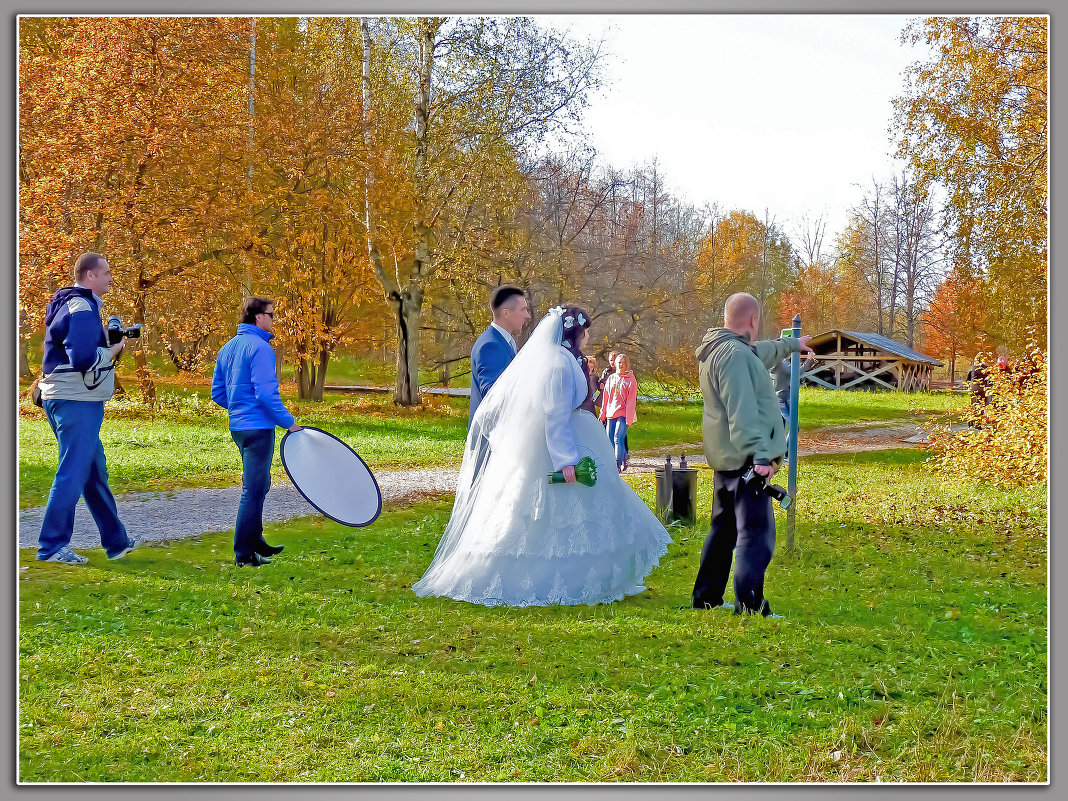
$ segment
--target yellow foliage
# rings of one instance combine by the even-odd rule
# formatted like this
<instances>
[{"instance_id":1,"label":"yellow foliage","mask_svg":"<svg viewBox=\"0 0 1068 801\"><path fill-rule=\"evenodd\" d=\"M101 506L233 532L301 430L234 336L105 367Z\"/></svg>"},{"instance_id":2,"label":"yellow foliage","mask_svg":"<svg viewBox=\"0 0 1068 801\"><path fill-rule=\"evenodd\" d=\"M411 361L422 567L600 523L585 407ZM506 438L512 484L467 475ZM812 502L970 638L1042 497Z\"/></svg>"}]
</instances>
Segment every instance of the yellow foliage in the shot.
<instances>
[{"instance_id":1,"label":"yellow foliage","mask_svg":"<svg viewBox=\"0 0 1068 801\"><path fill-rule=\"evenodd\" d=\"M700 395L693 385L696 363L693 346L687 343L675 348L665 348L657 354L655 366L650 371L653 378L668 392L673 396L680 398L691 398Z\"/></svg>"},{"instance_id":2,"label":"yellow foliage","mask_svg":"<svg viewBox=\"0 0 1068 801\"><path fill-rule=\"evenodd\" d=\"M930 447L937 454L936 459L942 467L1002 484L1027 485L1045 481L1048 474L1048 365L1045 353L1034 347L1020 367L1004 371L991 366L984 381L986 403L973 403L965 413L970 428L959 432L939 431L932 435Z\"/></svg>"},{"instance_id":3,"label":"yellow foliage","mask_svg":"<svg viewBox=\"0 0 1068 801\"><path fill-rule=\"evenodd\" d=\"M1026 343L1030 328L1044 347L1048 281L1049 20L1042 15L928 17L914 22L902 33L902 41L913 44L925 41L932 56L908 69L905 95L894 100L897 155L907 159L922 178L941 183L948 191L948 209L955 224L957 257L983 268L995 338L1014 345Z\"/></svg>"}]
</instances>

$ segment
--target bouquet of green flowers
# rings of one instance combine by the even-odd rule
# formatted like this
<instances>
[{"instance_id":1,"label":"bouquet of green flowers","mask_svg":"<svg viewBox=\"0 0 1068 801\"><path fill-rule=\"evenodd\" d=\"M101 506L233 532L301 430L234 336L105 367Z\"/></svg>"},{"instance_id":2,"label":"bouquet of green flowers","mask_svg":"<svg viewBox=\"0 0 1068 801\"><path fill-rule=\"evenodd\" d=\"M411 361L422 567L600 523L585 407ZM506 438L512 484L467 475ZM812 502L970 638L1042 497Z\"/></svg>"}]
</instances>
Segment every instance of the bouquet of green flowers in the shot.
<instances>
[{"instance_id":1,"label":"bouquet of green flowers","mask_svg":"<svg viewBox=\"0 0 1068 801\"><path fill-rule=\"evenodd\" d=\"M597 477L596 472L596 465L594 461L591 457L586 456L580 459L575 468L576 481L590 487L595 486ZM562 470L548 475L548 483L553 484L560 484L567 483Z\"/></svg>"}]
</instances>

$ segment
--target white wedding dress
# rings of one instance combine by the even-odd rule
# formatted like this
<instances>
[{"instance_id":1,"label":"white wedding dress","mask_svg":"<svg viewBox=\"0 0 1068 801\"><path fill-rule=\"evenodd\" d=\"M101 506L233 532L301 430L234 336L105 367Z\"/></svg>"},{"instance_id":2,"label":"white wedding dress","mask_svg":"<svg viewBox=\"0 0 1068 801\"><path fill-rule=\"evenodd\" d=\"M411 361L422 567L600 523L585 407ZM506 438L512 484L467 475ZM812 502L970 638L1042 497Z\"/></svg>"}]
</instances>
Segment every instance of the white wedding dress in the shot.
<instances>
[{"instance_id":1,"label":"white wedding dress","mask_svg":"<svg viewBox=\"0 0 1068 801\"><path fill-rule=\"evenodd\" d=\"M453 511L429 569L412 588L419 596L440 596L485 605L531 606L609 603L643 591L643 581L665 552L671 538L654 514L618 474L613 450L604 428L591 412L577 408L586 398L588 386L582 365L561 343L561 311L553 309L539 325L528 342L487 394L472 420L461 468ZM549 484L547 475L584 457L591 456L597 465L596 485Z\"/></svg>"}]
</instances>

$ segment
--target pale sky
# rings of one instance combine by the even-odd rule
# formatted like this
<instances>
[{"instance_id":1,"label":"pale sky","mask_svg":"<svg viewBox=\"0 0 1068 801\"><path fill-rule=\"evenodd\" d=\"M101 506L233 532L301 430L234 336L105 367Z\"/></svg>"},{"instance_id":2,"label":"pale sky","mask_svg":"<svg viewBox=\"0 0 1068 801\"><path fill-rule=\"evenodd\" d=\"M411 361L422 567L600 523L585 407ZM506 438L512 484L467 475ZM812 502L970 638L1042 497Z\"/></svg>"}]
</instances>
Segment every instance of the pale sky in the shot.
<instances>
[{"instance_id":1,"label":"pale sky","mask_svg":"<svg viewBox=\"0 0 1068 801\"><path fill-rule=\"evenodd\" d=\"M706 15L542 15L538 19L582 39L606 36L608 86L593 98L584 120L588 138L605 163L622 168L659 158L669 191L695 205L717 202L722 210L744 208L763 218L765 208L791 235L803 213L824 214L828 224L825 252L846 222L849 207L858 202L873 176L885 181L900 164L893 159L887 130L892 114L891 99L902 92L904 68L925 55L926 45L908 46L897 39L910 17L902 15Z\"/></svg>"}]
</instances>

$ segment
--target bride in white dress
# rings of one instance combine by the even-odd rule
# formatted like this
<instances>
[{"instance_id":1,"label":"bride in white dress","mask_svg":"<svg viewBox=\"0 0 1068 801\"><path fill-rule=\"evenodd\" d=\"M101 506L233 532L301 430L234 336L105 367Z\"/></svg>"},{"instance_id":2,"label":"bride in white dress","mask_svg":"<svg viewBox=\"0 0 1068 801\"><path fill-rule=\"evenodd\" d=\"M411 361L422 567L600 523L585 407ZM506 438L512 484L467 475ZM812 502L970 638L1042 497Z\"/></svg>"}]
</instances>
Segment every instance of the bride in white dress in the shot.
<instances>
[{"instance_id":1,"label":"bride in white dress","mask_svg":"<svg viewBox=\"0 0 1068 801\"><path fill-rule=\"evenodd\" d=\"M428 570L412 588L418 596L440 596L485 605L531 606L608 603L644 591L643 581L671 543L667 530L617 472L612 446L591 408L594 387L581 360L581 349L588 339L589 321L582 309L557 307L549 312L483 400L471 422L451 517ZM593 458L598 471L594 487L574 482L573 468L584 455ZM548 484L548 474L563 470L569 483Z\"/></svg>"}]
</instances>

